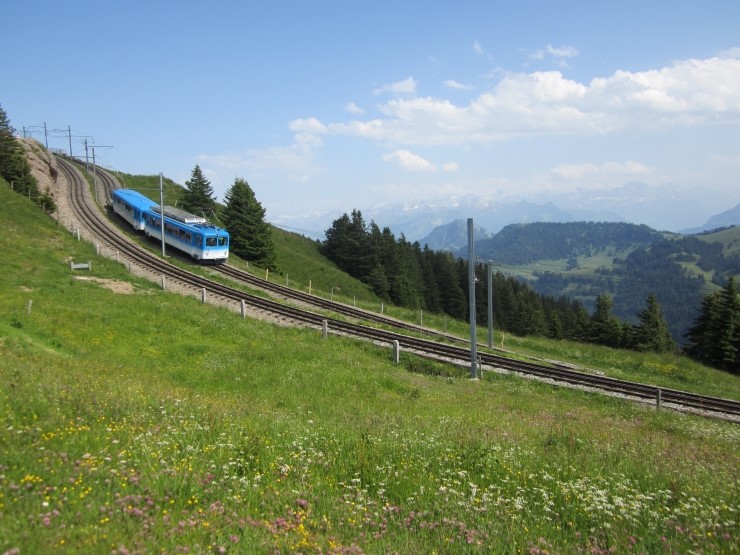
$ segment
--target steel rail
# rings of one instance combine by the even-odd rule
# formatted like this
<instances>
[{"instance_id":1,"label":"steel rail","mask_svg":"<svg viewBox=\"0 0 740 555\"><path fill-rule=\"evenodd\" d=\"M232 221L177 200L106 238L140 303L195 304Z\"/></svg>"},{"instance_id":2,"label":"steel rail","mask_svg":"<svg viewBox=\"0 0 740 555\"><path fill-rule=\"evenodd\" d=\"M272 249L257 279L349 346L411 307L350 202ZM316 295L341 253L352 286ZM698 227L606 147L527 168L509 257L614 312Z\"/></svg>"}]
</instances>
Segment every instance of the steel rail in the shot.
<instances>
[{"instance_id":1,"label":"steel rail","mask_svg":"<svg viewBox=\"0 0 740 555\"><path fill-rule=\"evenodd\" d=\"M271 313L304 325L320 328L326 325L332 332L365 339L384 344L391 344L396 341L404 348L424 357L439 358L462 365L469 361L470 352L467 348L401 334L328 317L249 294L241 290L218 283L183 269L163 260L151 252L126 238L109 222L102 217L99 208L91 198L86 183L74 166L64 160L59 159L61 168L70 182L70 199L79 217L92 232L103 237L113 248L117 249L136 262L157 272L192 286L205 289L227 300L239 303L243 302L256 309ZM656 400L659 395L663 403L670 403L681 407L734 415L740 415L740 401L702 395L581 372L554 365L550 366L515 360L497 355L479 352L480 363L487 367L539 377L573 385L583 386L646 400Z\"/></svg>"}]
</instances>

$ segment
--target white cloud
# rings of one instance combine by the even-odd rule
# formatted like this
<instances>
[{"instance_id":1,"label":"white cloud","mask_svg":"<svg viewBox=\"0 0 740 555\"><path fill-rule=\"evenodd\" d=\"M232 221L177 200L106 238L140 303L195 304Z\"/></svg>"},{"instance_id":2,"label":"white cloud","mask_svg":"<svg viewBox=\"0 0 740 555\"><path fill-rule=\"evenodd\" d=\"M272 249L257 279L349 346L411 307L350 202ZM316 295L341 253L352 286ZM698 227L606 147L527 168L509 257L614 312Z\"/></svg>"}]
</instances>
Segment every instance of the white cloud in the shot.
<instances>
[{"instance_id":1,"label":"white cloud","mask_svg":"<svg viewBox=\"0 0 740 555\"><path fill-rule=\"evenodd\" d=\"M493 60L493 56L485 50L479 41L475 40L472 46L475 53L486 58L487 60L491 61Z\"/></svg>"},{"instance_id":2,"label":"white cloud","mask_svg":"<svg viewBox=\"0 0 740 555\"><path fill-rule=\"evenodd\" d=\"M344 107L344 111L345 111L352 114L359 115L363 114L364 110L358 106L358 105L353 102L348 102Z\"/></svg>"},{"instance_id":3,"label":"white cloud","mask_svg":"<svg viewBox=\"0 0 740 555\"><path fill-rule=\"evenodd\" d=\"M553 56L557 58L568 58L573 57L578 55L579 53L577 49L571 46L564 45L560 47L554 47L548 44L546 48L548 53Z\"/></svg>"},{"instance_id":4,"label":"white cloud","mask_svg":"<svg viewBox=\"0 0 740 555\"><path fill-rule=\"evenodd\" d=\"M323 144L321 133L326 132L326 127L315 118L302 119L291 122L291 128L295 131L293 144L286 147L275 146L262 149L250 149L242 153L230 153L213 155L207 154L201 154L196 157L204 167L204 173L207 169L215 176L220 176L220 181L226 181L237 175L271 172L280 172L288 175L294 180L304 181L322 170L314 162L315 153Z\"/></svg>"},{"instance_id":5,"label":"white cloud","mask_svg":"<svg viewBox=\"0 0 740 555\"><path fill-rule=\"evenodd\" d=\"M394 162L406 170L416 172L432 172L436 171L436 166L422 157L404 149L398 149L392 153L383 155L383 160L387 162Z\"/></svg>"},{"instance_id":6,"label":"white cloud","mask_svg":"<svg viewBox=\"0 0 740 555\"><path fill-rule=\"evenodd\" d=\"M318 134L356 136L387 144L404 145L461 145L509 140L520 136L550 134L586 135L631 132L659 132L675 127L687 127L718 124L740 125L740 58L717 57L708 59L679 61L660 69L641 72L618 71L608 77L598 77L585 84L568 78L558 71L535 72L505 75L492 90L485 91L466 105L457 105L446 99L427 97L394 98L380 105L381 118L324 124L315 118L296 120L290 124L291 130ZM384 90L415 91L416 80L410 79L388 86Z\"/></svg>"},{"instance_id":7,"label":"white cloud","mask_svg":"<svg viewBox=\"0 0 740 555\"><path fill-rule=\"evenodd\" d=\"M649 167L641 163L633 161L628 161L623 163L609 162L599 165L591 163L573 164L561 164L554 167L549 171L558 177L565 179L572 179L577 180L587 178L610 176L617 176L621 179L626 177L629 178L649 176L652 172Z\"/></svg>"},{"instance_id":8,"label":"white cloud","mask_svg":"<svg viewBox=\"0 0 740 555\"><path fill-rule=\"evenodd\" d=\"M476 88L471 85L467 85L460 83L455 80L445 80L444 85L449 88L457 90L473 90Z\"/></svg>"},{"instance_id":9,"label":"white cloud","mask_svg":"<svg viewBox=\"0 0 740 555\"><path fill-rule=\"evenodd\" d=\"M566 45L558 47L554 47L548 43L545 48L539 49L533 52L528 57L533 60L543 60L548 57L552 57L556 65L560 67L567 67L568 65L566 59L574 57L579 54L578 50L574 47Z\"/></svg>"},{"instance_id":10,"label":"white cloud","mask_svg":"<svg viewBox=\"0 0 740 555\"><path fill-rule=\"evenodd\" d=\"M415 94L418 81L409 76L407 79L389 84L384 85L374 90L373 93L377 95L388 93L399 95L410 95Z\"/></svg>"},{"instance_id":11,"label":"white cloud","mask_svg":"<svg viewBox=\"0 0 740 555\"><path fill-rule=\"evenodd\" d=\"M449 163L445 163L442 167L443 170L447 172L454 172L458 170L460 165L455 162L447 162Z\"/></svg>"}]
</instances>

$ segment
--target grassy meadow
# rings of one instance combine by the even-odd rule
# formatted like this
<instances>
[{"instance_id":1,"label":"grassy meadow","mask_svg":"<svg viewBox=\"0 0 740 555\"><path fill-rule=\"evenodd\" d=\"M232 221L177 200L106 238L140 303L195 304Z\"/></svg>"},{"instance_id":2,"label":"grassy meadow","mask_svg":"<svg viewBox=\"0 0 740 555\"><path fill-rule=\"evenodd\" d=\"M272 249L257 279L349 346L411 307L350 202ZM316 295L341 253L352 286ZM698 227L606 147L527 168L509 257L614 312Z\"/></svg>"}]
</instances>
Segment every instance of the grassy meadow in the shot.
<instances>
[{"instance_id":1,"label":"grassy meadow","mask_svg":"<svg viewBox=\"0 0 740 555\"><path fill-rule=\"evenodd\" d=\"M95 256L93 246L79 241L0 182L2 268L0 285L0 553L325 553L737 553L739 544L740 476L740 427L734 423L663 411L610 397L494 374L477 383L466 379L467 371L440 367L407 354L394 366L389 349L341 337L322 339L319 331L276 326L160 290L157 285L128 275L123 265ZM92 271L71 271L69 261L92 261ZM528 342L524 347L544 357L544 347ZM702 368L704 382L720 374ZM737 392L737 381L720 378Z\"/></svg>"}]
</instances>

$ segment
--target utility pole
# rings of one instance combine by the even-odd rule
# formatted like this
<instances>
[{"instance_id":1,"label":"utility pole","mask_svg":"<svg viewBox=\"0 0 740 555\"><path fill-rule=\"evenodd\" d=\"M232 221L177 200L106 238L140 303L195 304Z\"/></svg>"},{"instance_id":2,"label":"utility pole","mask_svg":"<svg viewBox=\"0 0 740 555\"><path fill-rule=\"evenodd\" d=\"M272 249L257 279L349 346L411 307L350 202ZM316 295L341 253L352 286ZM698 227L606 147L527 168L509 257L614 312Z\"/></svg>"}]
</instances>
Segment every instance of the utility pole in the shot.
<instances>
[{"instance_id":1,"label":"utility pole","mask_svg":"<svg viewBox=\"0 0 740 555\"><path fill-rule=\"evenodd\" d=\"M471 379L478 379L477 356L476 310L475 293L475 267L473 219L469 217L467 221L468 233L468 271L469 293L470 336L471 366Z\"/></svg>"},{"instance_id":2,"label":"utility pole","mask_svg":"<svg viewBox=\"0 0 740 555\"><path fill-rule=\"evenodd\" d=\"M93 145L92 149L93 161L93 169L94 187L96 202L100 202L98 201L97 180L96 172L95 155L95 148Z\"/></svg>"},{"instance_id":3,"label":"utility pole","mask_svg":"<svg viewBox=\"0 0 740 555\"><path fill-rule=\"evenodd\" d=\"M164 207L164 203L163 180L163 175L160 171L159 178L160 176L160 206L161 214L160 212L161 220L161 240L162 256L165 257L166 256L165 249L165 231L164 214L165 216Z\"/></svg>"},{"instance_id":4,"label":"utility pole","mask_svg":"<svg viewBox=\"0 0 740 555\"><path fill-rule=\"evenodd\" d=\"M493 279L492 280L493 272L493 261L488 259L487 268L487 277L488 323L488 347L493 348L493 285L492 287Z\"/></svg>"}]
</instances>

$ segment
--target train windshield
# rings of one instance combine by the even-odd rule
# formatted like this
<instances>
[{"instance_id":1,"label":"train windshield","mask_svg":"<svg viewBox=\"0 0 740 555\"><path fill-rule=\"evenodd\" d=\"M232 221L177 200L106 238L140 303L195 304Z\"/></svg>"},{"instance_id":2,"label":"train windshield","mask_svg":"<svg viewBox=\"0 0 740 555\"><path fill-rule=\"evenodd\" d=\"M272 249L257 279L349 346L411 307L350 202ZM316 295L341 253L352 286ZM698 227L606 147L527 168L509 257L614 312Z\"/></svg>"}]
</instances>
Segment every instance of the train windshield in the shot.
<instances>
[{"instance_id":1,"label":"train windshield","mask_svg":"<svg viewBox=\"0 0 740 555\"><path fill-rule=\"evenodd\" d=\"M228 238L226 237L218 237L218 246L227 246L228 242Z\"/></svg>"},{"instance_id":2,"label":"train windshield","mask_svg":"<svg viewBox=\"0 0 740 555\"><path fill-rule=\"evenodd\" d=\"M216 246L217 237L207 237L206 240L206 246L213 247L211 246Z\"/></svg>"}]
</instances>

